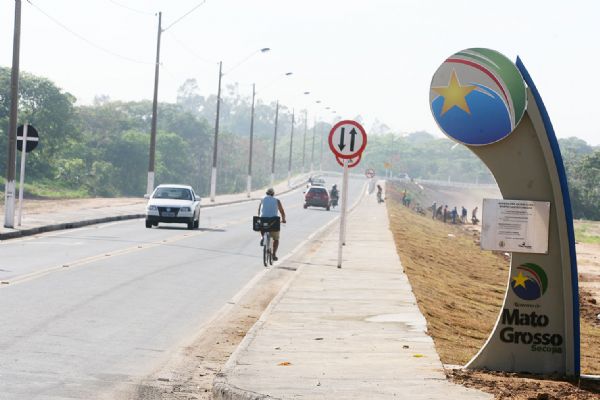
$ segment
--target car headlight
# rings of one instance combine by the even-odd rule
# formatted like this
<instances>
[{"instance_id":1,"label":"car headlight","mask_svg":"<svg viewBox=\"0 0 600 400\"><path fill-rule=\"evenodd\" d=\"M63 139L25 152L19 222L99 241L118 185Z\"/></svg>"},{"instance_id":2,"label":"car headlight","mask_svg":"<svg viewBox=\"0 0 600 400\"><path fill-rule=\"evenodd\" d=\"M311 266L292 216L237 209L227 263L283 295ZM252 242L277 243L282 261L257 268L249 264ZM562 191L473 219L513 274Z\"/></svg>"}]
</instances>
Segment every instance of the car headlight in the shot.
<instances>
[{"instance_id":1,"label":"car headlight","mask_svg":"<svg viewBox=\"0 0 600 400\"><path fill-rule=\"evenodd\" d=\"M147 208L148 211L157 211L158 209L156 205L148 205Z\"/></svg>"},{"instance_id":2,"label":"car headlight","mask_svg":"<svg viewBox=\"0 0 600 400\"><path fill-rule=\"evenodd\" d=\"M181 206L180 211L186 212L190 212L191 210L191 208L189 207L182 207Z\"/></svg>"}]
</instances>

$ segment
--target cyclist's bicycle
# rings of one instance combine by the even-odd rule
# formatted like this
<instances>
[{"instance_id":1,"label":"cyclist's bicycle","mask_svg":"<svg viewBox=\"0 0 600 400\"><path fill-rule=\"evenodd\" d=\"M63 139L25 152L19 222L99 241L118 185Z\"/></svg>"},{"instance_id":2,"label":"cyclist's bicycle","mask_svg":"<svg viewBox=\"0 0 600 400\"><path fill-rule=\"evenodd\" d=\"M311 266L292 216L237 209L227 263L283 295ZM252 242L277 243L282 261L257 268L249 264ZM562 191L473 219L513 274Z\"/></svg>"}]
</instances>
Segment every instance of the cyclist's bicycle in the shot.
<instances>
[{"instance_id":1,"label":"cyclist's bicycle","mask_svg":"<svg viewBox=\"0 0 600 400\"><path fill-rule=\"evenodd\" d=\"M253 216L253 230L262 232L263 238L263 263L265 267L272 265L273 259L273 240L271 236L271 232L280 230L280 217L263 217Z\"/></svg>"}]
</instances>

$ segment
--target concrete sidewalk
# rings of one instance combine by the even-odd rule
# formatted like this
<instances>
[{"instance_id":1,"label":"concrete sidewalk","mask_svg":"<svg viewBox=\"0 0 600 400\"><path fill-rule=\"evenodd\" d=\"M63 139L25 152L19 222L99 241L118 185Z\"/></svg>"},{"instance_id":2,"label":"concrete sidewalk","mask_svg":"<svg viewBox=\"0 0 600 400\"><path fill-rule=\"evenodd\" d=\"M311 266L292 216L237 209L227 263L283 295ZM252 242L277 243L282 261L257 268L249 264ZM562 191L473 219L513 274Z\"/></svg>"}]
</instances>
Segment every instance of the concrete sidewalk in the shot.
<instances>
[{"instance_id":1,"label":"concrete sidewalk","mask_svg":"<svg viewBox=\"0 0 600 400\"><path fill-rule=\"evenodd\" d=\"M492 395L458 386L447 381L432 340L426 333L426 321L419 311L409 283L400 263L388 222L385 206L377 204L374 194L366 197L350 215L342 269L337 268L338 223L312 245L313 251L301 260L290 259L278 266L292 269L301 264L295 277L276 297L233 354L213 384L214 399L362 399L493 399Z\"/></svg>"},{"instance_id":2,"label":"concrete sidewalk","mask_svg":"<svg viewBox=\"0 0 600 400\"><path fill-rule=\"evenodd\" d=\"M34 213L23 210L22 222L21 226L17 226L17 212L15 211L14 228L4 228L5 213L3 204L0 208L0 240L4 240L46 232L64 229L70 229L95 224L128 219L145 218L145 206L148 200L143 198L121 198L107 199L103 198L101 202L97 202L92 199L83 199L75 206L61 200L44 200L48 205L48 211L38 210ZM208 197L202 198L201 203L202 208L260 200L265 194L265 187L251 192L250 197L245 193L217 195L212 203ZM309 174L294 176L288 186L287 180L276 185L274 189L277 195L293 190L306 184ZM26 198L24 203L29 202Z\"/></svg>"}]
</instances>

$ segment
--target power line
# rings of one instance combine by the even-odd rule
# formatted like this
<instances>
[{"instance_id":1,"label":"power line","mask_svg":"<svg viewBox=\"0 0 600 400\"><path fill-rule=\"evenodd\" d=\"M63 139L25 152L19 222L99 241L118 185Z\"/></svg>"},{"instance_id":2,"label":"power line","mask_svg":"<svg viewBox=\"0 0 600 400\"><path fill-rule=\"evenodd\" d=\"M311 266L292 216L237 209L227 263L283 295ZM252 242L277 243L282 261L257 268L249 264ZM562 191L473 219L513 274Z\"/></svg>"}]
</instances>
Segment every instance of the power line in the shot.
<instances>
[{"instance_id":1,"label":"power line","mask_svg":"<svg viewBox=\"0 0 600 400\"><path fill-rule=\"evenodd\" d=\"M63 29L89 45L108 54L113 56L133 63L149 65L154 65L154 62L149 62L133 59L114 52L93 42L74 31L53 17L36 5L29 0L26 1L30 4L46 17Z\"/></svg>"},{"instance_id":2,"label":"power line","mask_svg":"<svg viewBox=\"0 0 600 400\"><path fill-rule=\"evenodd\" d=\"M195 59L204 63L212 65L214 64L218 64L218 62L213 60L209 60L200 56L187 45L170 32L169 34L172 39L177 43L185 50Z\"/></svg>"},{"instance_id":3,"label":"power line","mask_svg":"<svg viewBox=\"0 0 600 400\"><path fill-rule=\"evenodd\" d=\"M120 3L114 0L107 0L117 6L128 10L132 12L144 15L149 15L153 16L157 14L155 13L137 9L131 7Z\"/></svg>"},{"instance_id":4,"label":"power line","mask_svg":"<svg viewBox=\"0 0 600 400\"><path fill-rule=\"evenodd\" d=\"M163 32L167 31L169 29L174 25L190 14L198 8L206 3L207 0L203 0L189 11L176 20L168 26L167 27L163 29Z\"/></svg>"}]
</instances>

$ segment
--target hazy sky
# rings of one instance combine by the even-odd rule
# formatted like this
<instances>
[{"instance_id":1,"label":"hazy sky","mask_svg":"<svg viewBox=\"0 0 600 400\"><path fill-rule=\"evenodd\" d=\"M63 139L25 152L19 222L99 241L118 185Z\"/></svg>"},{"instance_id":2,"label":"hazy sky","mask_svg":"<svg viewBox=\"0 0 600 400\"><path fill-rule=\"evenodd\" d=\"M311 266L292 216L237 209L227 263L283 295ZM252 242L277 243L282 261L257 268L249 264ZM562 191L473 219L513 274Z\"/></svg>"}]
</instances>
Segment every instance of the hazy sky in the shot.
<instances>
[{"instance_id":1,"label":"hazy sky","mask_svg":"<svg viewBox=\"0 0 600 400\"><path fill-rule=\"evenodd\" d=\"M542 95L559 138L577 136L594 145L600 145L600 129L594 117L597 107L594 99L599 85L596 68L600 63L600 22L600 1L586 1L493 1L313 0L208 0L192 13L169 27L174 22L203 0L23 0L21 55L21 70L48 77L60 87L76 96L80 104L90 103L95 95L104 94L115 100L152 99L157 22L156 11L162 11L164 32L162 36L159 100L174 103L178 88L186 78L197 78L202 94L217 93L218 61L224 62L223 85L238 82L240 95L249 96L254 81L262 101L279 100L289 107L308 108L311 114L330 121L334 115L324 107L332 107L342 119L362 114L367 130L376 118L400 133L424 130L442 136L429 110L428 96L431 76L447 56L468 47L487 47L501 52L513 60L519 54ZM0 0L0 65L10 67L12 56L14 0ZM268 46L273 51L263 54L255 51ZM290 78L283 75L290 71L294 73Z\"/></svg>"}]
</instances>

